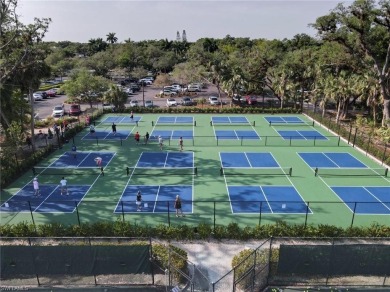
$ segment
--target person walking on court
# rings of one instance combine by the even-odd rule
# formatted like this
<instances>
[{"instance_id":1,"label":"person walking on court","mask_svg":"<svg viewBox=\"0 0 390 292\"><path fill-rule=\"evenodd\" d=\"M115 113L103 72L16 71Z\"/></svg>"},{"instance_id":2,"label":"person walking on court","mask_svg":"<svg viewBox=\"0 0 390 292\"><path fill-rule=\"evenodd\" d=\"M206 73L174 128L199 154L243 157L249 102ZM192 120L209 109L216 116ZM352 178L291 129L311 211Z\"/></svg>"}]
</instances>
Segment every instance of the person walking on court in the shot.
<instances>
[{"instance_id":1,"label":"person walking on court","mask_svg":"<svg viewBox=\"0 0 390 292\"><path fill-rule=\"evenodd\" d=\"M146 145L148 142L150 136L148 132L147 131L144 137L144 144Z\"/></svg>"},{"instance_id":2,"label":"person walking on court","mask_svg":"<svg viewBox=\"0 0 390 292\"><path fill-rule=\"evenodd\" d=\"M158 141L161 152L163 149L163 138L160 136L162 135L158 136Z\"/></svg>"},{"instance_id":3,"label":"person walking on court","mask_svg":"<svg viewBox=\"0 0 390 292\"><path fill-rule=\"evenodd\" d=\"M135 137L136 144L138 145L140 140L140 136L139 132L136 132Z\"/></svg>"},{"instance_id":4,"label":"person walking on court","mask_svg":"<svg viewBox=\"0 0 390 292\"><path fill-rule=\"evenodd\" d=\"M176 217L182 216L180 217L185 217L182 211L182 203L179 195L177 195L174 203L174 207L176 210Z\"/></svg>"},{"instance_id":5,"label":"person walking on court","mask_svg":"<svg viewBox=\"0 0 390 292\"><path fill-rule=\"evenodd\" d=\"M180 137L179 142L179 146L180 152L183 151L183 139L184 138Z\"/></svg>"},{"instance_id":6,"label":"person walking on court","mask_svg":"<svg viewBox=\"0 0 390 292\"><path fill-rule=\"evenodd\" d=\"M112 127L112 131L114 136L115 136L117 131L116 129L116 125L113 121Z\"/></svg>"},{"instance_id":7,"label":"person walking on court","mask_svg":"<svg viewBox=\"0 0 390 292\"><path fill-rule=\"evenodd\" d=\"M134 118L134 116L133 111L131 111L130 118L132 122Z\"/></svg>"},{"instance_id":8,"label":"person walking on court","mask_svg":"<svg viewBox=\"0 0 390 292\"><path fill-rule=\"evenodd\" d=\"M76 160L77 152L77 148L75 144L73 144L71 150L73 156Z\"/></svg>"},{"instance_id":9,"label":"person walking on court","mask_svg":"<svg viewBox=\"0 0 390 292\"><path fill-rule=\"evenodd\" d=\"M66 195L69 195L68 191L67 182L67 181L63 176L60 182L61 190L61 194L62 196L65 192Z\"/></svg>"},{"instance_id":10,"label":"person walking on court","mask_svg":"<svg viewBox=\"0 0 390 292\"><path fill-rule=\"evenodd\" d=\"M91 124L90 127L90 133L91 135L95 135L95 129L94 125Z\"/></svg>"},{"instance_id":11,"label":"person walking on court","mask_svg":"<svg viewBox=\"0 0 390 292\"><path fill-rule=\"evenodd\" d=\"M141 191L138 191L137 194L136 199L137 211L141 211L142 209L142 198Z\"/></svg>"},{"instance_id":12,"label":"person walking on court","mask_svg":"<svg viewBox=\"0 0 390 292\"><path fill-rule=\"evenodd\" d=\"M35 177L33 181L34 195L34 197L37 197L41 195L39 185L38 179Z\"/></svg>"},{"instance_id":13,"label":"person walking on court","mask_svg":"<svg viewBox=\"0 0 390 292\"><path fill-rule=\"evenodd\" d=\"M100 167L101 167L102 163L102 158L101 157L97 157L93 160L95 161L97 166Z\"/></svg>"}]
</instances>

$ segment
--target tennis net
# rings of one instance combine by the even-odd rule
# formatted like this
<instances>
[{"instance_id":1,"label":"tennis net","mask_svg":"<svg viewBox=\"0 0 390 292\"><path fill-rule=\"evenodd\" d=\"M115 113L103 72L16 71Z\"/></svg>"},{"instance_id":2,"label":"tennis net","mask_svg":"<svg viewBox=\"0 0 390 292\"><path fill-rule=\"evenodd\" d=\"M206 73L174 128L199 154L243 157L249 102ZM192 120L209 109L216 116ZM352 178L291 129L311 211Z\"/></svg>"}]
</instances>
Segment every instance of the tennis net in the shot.
<instances>
[{"instance_id":1,"label":"tennis net","mask_svg":"<svg viewBox=\"0 0 390 292\"><path fill-rule=\"evenodd\" d=\"M292 176L292 167L260 167L244 168L222 167L220 169L220 175L230 176L233 175L253 175L268 176L272 176L285 175Z\"/></svg>"},{"instance_id":2,"label":"tennis net","mask_svg":"<svg viewBox=\"0 0 390 292\"><path fill-rule=\"evenodd\" d=\"M387 177L388 173L388 169L386 168L315 168L314 170L315 176L323 176L323 177L327 176L331 177L332 176L382 176Z\"/></svg>"},{"instance_id":3,"label":"tennis net","mask_svg":"<svg viewBox=\"0 0 390 292\"><path fill-rule=\"evenodd\" d=\"M101 174L104 175L104 171L103 167L50 167L33 167L32 170L34 175L97 175Z\"/></svg>"},{"instance_id":4,"label":"tennis net","mask_svg":"<svg viewBox=\"0 0 390 292\"><path fill-rule=\"evenodd\" d=\"M197 167L127 167L126 170L127 175L132 175L161 176L172 176L193 175L197 175L198 173Z\"/></svg>"},{"instance_id":5,"label":"tennis net","mask_svg":"<svg viewBox=\"0 0 390 292\"><path fill-rule=\"evenodd\" d=\"M310 126L314 127L315 126L315 122L314 121L310 122L300 121L295 121L297 122L291 121L287 122L283 121L269 121L269 126L304 126Z\"/></svg>"}]
</instances>

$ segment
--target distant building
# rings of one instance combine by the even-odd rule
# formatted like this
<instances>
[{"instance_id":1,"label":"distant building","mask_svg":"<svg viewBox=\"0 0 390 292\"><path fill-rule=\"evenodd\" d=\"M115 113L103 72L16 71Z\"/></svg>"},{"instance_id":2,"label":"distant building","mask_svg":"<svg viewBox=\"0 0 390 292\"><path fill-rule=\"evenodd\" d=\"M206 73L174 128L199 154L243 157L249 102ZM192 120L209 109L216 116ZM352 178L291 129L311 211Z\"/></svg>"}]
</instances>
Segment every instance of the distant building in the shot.
<instances>
[{"instance_id":1,"label":"distant building","mask_svg":"<svg viewBox=\"0 0 390 292\"><path fill-rule=\"evenodd\" d=\"M180 42L181 40L179 31L177 31L176 41Z\"/></svg>"},{"instance_id":2,"label":"distant building","mask_svg":"<svg viewBox=\"0 0 390 292\"><path fill-rule=\"evenodd\" d=\"M182 40L183 42L187 42L186 32L184 29L182 35Z\"/></svg>"}]
</instances>

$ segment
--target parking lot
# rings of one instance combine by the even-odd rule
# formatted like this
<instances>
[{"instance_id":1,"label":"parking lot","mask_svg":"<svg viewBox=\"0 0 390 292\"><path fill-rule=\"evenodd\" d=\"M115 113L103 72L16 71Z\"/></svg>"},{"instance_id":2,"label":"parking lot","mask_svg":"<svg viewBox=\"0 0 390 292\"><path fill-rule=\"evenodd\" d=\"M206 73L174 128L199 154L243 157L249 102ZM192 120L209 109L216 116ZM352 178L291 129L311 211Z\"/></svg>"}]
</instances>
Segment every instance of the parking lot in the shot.
<instances>
[{"instance_id":1,"label":"parking lot","mask_svg":"<svg viewBox=\"0 0 390 292\"><path fill-rule=\"evenodd\" d=\"M153 101L153 107L167 107L167 102L168 96L160 97L159 98L159 94L162 89L153 85L149 85L144 87L144 89L137 92L128 96L126 107L130 107L131 101L136 100L141 107L144 101ZM56 105L57 106L64 104L65 114L69 113L70 104L67 104L66 102L68 98L66 95L58 95L55 97L50 97L34 103L34 109L38 114L40 119L44 119L52 115L53 109ZM190 96L195 102L201 98L205 98L207 104L209 96L218 96L218 92L217 88L213 85L209 85L207 88L203 88L202 91L196 94L196 96L193 92ZM230 100L225 93L221 92L222 98L222 102L228 105L230 102ZM177 106L182 106L182 102L183 96L172 97L177 101ZM81 104L81 109L83 112L90 107L89 104ZM95 108L103 108L103 103L97 103L92 106Z\"/></svg>"}]
</instances>

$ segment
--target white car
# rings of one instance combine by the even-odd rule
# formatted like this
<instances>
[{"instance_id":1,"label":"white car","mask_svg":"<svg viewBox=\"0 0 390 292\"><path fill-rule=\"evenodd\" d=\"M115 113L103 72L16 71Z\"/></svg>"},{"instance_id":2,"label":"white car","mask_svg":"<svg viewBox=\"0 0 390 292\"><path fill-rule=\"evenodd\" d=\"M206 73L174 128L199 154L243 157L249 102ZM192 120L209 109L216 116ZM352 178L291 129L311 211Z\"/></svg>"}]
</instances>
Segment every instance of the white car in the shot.
<instances>
[{"instance_id":1,"label":"white car","mask_svg":"<svg viewBox=\"0 0 390 292\"><path fill-rule=\"evenodd\" d=\"M171 89L166 89L164 88L161 92L160 90L160 95L169 96L173 97L173 96L177 95L177 92L173 91L169 90Z\"/></svg>"},{"instance_id":2,"label":"white car","mask_svg":"<svg viewBox=\"0 0 390 292\"><path fill-rule=\"evenodd\" d=\"M213 96L210 96L209 99L209 103L212 105L220 105L220 102L217 97Z\"/></svg>"},{"instance_id":3,"label":"white car","mask_svg":"<svg viewBox=\"0 0 390 292\"><path fill-rule=\"evenodd\" d=\"M187 86L187 91L190 92L201 92L201 86L197 84L191 84Z\"/></svg>"},{"instance_id":4,"label":"white car","mask_svg":"<svg viewBox=\"0 0 390 292\"><path fill-rule=\"evenodd\" d=\"M39 100L43 100L43 96L42 96L41 92L35 92L34 94L33 92L33 97L35 101Z\"/></svg>"},{"instance_id":5,"label":"white car","mask_svg":"<svg viewBox=\"0 0 390 292\"><path fill-rule=\"evenodd\" d=\"M114 111L115 107L113 104L109 103L103 103L103 109L106 110L110 110Z\"/></svg>"},{"instance_id":6,"label":"white car","mask_svg":"<svg viewBox=\"0 0 390 292\"><path fill-rule=\"evenodd\" d=\"M153 105L153 101L151 100L146 100L145 103L145 107L150 108L151 108L155 105Z\"/></svg>"},{"instance_id":7,"label":"white car","mask_svg":"<svg viewBox=\"0 0 390 292\"><path fill-rule=\"evenodd\" d=\"M65 113L64 108L64 106L62 105L58 105L53 108L52 117L63 117Z\"/></svg>"},{"instance_id":8,"label":"white car","mask_svg":"<svg viewBox=\"0 0 390 292\"><path fill-rule=\"evenodd\" d=\"M135 107L139 106L139 104L137 100L134 100L130 102L130 107Z\"/></svg>"},{"instance_id":9,"label":"white car","mask_svg":"<svg viewBox=\"0 0 390 292\"><path fill-rule=\"evenodd\" d=\"M169 107L173 106L177 106L177 103L175 99L173 98L168 98L167 101L167 106Z\"/></svg>"}]
</instances>

